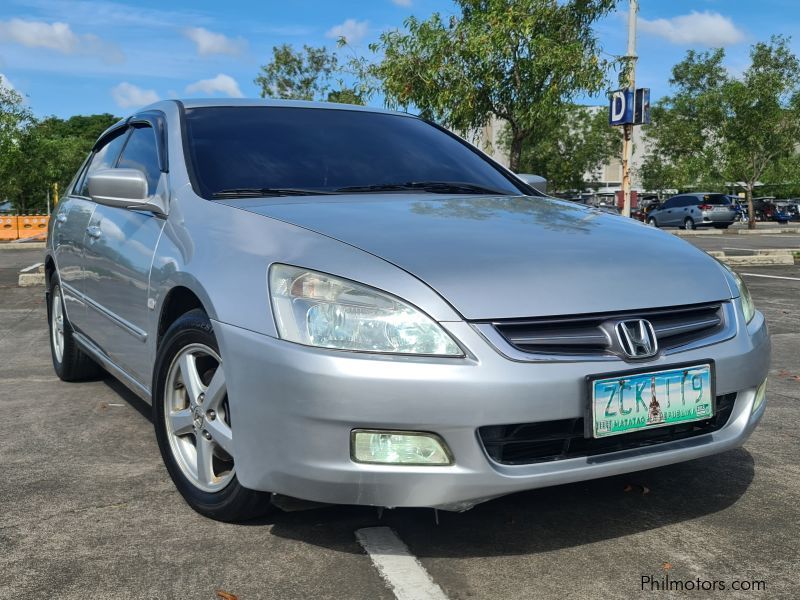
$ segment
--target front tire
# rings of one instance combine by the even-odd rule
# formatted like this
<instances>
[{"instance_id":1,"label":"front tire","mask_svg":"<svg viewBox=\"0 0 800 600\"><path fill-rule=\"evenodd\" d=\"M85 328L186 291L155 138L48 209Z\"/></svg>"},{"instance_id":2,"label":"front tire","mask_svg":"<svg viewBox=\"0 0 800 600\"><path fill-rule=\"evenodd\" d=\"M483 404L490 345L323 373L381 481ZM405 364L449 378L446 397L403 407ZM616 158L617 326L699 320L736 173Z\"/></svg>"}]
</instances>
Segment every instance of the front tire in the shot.
<instances>
[{"instance_id":1,"label":"front tire","mask_svg":"<svg viewBox=\"0 0 800 600\"><path fill-rule=\"evenodd\" d=\"M153 395L154 422L157 440L165 465L179 492L194 510L212 519L228 522L244 521L264 515L272 509L271 494L247 489L240 484L236 475L233 441L234 431L221 356L211 323L203 310L192 310L179 318L167 331L159 349L154 372Z\"/></svg>"},{"instance_id":2,"label":"front tire","mask_svg":"<svg viewBox=\"0 0 800 600\"><path fill-rule=\"evenodd\" d=\"M63 298L62 290L57 275L53 274L48 282L49 291L48 296L48 315L50 339L51 356L54 369L57 375L61 380L69 382L97 379L103 376L103 369L77 346L73 336L73 330L68 320Z\"/></svg>"},{"instance_id":3,"label":"front tire","mask_svg":"<svg viewBox=\"0 0 800 600\"><path fill-rule=\"evenodd\" d=\"M657 228L659 226L658 225L655 218L653 217L651 217L647 219L647 223L649 226Z\"/></svg>"}]
</instances>

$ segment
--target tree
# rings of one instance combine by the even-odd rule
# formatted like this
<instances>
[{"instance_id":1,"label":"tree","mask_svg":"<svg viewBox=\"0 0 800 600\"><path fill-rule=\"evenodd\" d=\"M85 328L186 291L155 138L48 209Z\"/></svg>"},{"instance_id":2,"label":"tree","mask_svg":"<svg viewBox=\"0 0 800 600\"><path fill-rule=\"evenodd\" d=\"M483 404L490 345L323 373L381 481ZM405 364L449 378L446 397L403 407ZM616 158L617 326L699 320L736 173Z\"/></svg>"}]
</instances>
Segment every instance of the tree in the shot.
<instances>
[{"instance_id":1,"label":"tree","mask_svg":"<svg viewBox=\"0 0 800 600\"><path fill-rule=\"evenodd\" d=\"M753 214L752 197L756 182L779 183L776 177L784 177L793 170L796 180L797 146L800 136L800 61L789 49L787 38L777 36L767 43L759 42L751 49L751 64L740 77L734 77L722 66L725 54L723 49L699 53L690 50L686 58L675 66L670 81L676 92L661 99L652 111L653 123L647 134L651 149L642 166L645 186L652 188L657 179L671 179L671 187L684 189L697 186L725 188L726 182L743 182L751 215ZM752 218L748 226L756 227Z\"/></svg>"},{"instance_id":2,"label":"tree","mask_svg":"<svg viewBox=\"0 0 800 600\"><path fill-rule=\"evenodd\" d=\"M4 85L0 77L0 200L12 197L15 189L11 176L14 171L14 160L17 155L17 151L20 140L26 130L33 122L33 117L31 111L25 104L21 95L11 88Z\"/></svg>"},{"instance_id":3,"label":"tree","mask_svg":"<svg viewBox=\"0 0 800 600\"><path fill-rule=\"evenodd\" d=\"M404 108L415 106L424 117L434 118L450 128L464 132L482 127L494 116L505 121L509 127L510 167L518 171L524 141L540 128L548 126L578 94L596 94L605 87L608 63L600 57L600 49L591 25L614 8L617 0L454 0L461 14L445 20L437 13L423 22L411 16L405 23L406 31L386 31L372 49L383 51L384 58L374 69L389 103Z\"/></svg>"},{"instance_id":4,"label":"tree","mask_svg":"<svg viewBox=\"0 0 800 600\"><path fill-rule=\"evenodd\" d=\"M297 51L289 44L273 47L273 56L271 62L261 66L260 74L256 77L255 82L261 89L260 93L261 97L302 100L313 100L357 104L363 104L364 100L358 88L345 85L343 78L345 71L336 53L328 50L325 46L316 48L304 45L302 51ZM338 42L340 47L347 44L343 39Z\"/></svg>"},{"instance_id":5,"label":"tree","mask_svg":"<svg viewBox=\"0 0 800 600\"><path fill-rule=\"evenodd\" d=\"M520 172L534 173L547 178L549 187L555 190L584 190L586 185L585 175L610 162L611 157L620 154L622 140L619 129L608 126L607 111L593 109L589 107L574 105L566 108L559 117L549 122L524 141L520 161Z\"/></svg>"},{"instance_id":6,"label":"tree","mask_svg":"<svg viewBox=\"0 0 800 600\"><path fill-rule=\"evenodd\" d=\"M37 122L31 119L25 128L19 129L14 144L4 156L2 178L8 187L7 195L20 212L42 211L46 206L47 194L57 182L61 190L66 188L101 133L119 119L109 114L84 116L75 116L65 120L52 116Z\"/></svg>"},{"instance_id":7,"label":"tree","mask_svg":"<svg viewBox=\"0 0 800 600\"><path fill-rule=\"evenodd\" d=\"M730 79L724 86L723 102L727 112L720 126L720 137L725 140L725 174L733 181L744 181L749 213L754 215L752 198L755 183L768 173L771 166L782 161L787 161L796 153L800 137L800 60L789 50L787 38L773 37L769 43L756 43L751 52L751 63L741 79ZM755 228L755 221L751 219L749 223L750 228Z\"/></svg>"}]
</instances>

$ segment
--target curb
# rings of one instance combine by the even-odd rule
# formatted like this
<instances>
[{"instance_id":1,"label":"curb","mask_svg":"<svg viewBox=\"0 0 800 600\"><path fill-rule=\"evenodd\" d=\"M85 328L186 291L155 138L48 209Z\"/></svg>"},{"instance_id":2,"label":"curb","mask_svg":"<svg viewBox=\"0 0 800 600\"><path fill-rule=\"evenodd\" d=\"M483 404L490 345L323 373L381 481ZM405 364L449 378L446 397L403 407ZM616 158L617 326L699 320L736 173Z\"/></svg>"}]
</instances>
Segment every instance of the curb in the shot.
<instances>
[{"instance_id":1,"label":"curb","mask_svg":"<svg viewBox=\"0 0 800 600\"><path fill-rule=\"evenodd\" d=\"M29 242L15 243L4 243L0 244L0 251L6 250L10 251L19 250L44 249L46 246L45 242Z\"/></svg>"},{"instance_id":2,"label":"curb","mask_svg":"<svg viewBox=\"0 0 800 600\"><path fill-rule=\"evenodd\" d=\"M753 230L745 229L707 229L685 230L680 229L672 230L668 230L669 232L679 236L710 235L760 235L783 234L800 234L800 227L790 228L770 228L764 227Z\"/></svg>"},{"instance_id":3,"label":"curb","mask_svg":"<svg viewBox=\"0 0 800 600\"><path fill-rule=\"evenodd\" d=\"M730 266L765 266L794 265L794 254L790 251L765 249L767 250L755 250L756 254L750 255L745 255L727 256L724 252L718 251L709 251L707 253Z\"/></svg>"},{"instance_id":4,"label":"curb","mask_svg":"<svg viewBox=\"0 0 800 600\"><path fill-rule=\"evenodd\" d=\"M725 231L727 234L727 230L716 229L702 230L698 229L694 230L685 230L680 229L671 231L674 235L683 236L710 235L722 235Z\"/></svg>"}]
</instances>

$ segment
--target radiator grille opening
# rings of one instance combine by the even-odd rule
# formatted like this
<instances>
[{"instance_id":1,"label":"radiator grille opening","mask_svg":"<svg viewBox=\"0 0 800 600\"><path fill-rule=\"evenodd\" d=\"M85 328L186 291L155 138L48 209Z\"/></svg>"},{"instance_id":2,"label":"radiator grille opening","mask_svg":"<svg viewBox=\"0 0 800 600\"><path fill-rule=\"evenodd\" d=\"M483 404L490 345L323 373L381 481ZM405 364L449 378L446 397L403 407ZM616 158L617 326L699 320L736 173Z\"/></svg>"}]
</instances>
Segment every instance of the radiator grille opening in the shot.
<instances>
[{"instance_id":1,"label":"radiator grille opening","mask_svg":"<svg viewBox=\"0 0 800 600\"><path fill-rule=\"evenodd\" d=\"M710 419L643 430L605 438L584 438L584 418L540 422L485 426L478 429L479 437L488 455L496 462L508 465L520 465L598 455L685 439L716 431L724 426L730 418L736 398L736 393L716 397L716 412Z\"/></svg>"}]
</instances>

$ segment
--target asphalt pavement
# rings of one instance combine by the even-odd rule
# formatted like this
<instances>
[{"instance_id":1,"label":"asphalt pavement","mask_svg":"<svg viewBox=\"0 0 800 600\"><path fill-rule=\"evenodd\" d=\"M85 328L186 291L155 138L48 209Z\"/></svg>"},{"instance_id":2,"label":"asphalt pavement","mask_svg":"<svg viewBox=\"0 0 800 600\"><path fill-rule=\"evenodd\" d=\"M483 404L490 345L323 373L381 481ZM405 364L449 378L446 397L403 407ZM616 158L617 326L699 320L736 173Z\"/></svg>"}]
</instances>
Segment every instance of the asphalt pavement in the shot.
<instances>
[{"instance_id":1,"label":"asphalt pavement","mask_svg":"<svg viewBox=\"0 0 800 600\"><path fill-rule=\"evenodd\" d=\"M797 598L800 561L800 435L800 267L754 267L742 269L758 307L766 314L773 336L774 353L765 419L743 448L705 459L622 476L528 492L485 503L465 513L437 513L427 509L376 510L362 507L297 505L301 509L243 525L222 524L200 517L185 505L164 470L154 437L148 406L111 379L68 385L55 378L50 360L42 288L16 288L17 270L40 260L42 251L0 252L0 448L4 471L0 488L0 598L214 599L218 589L242 598L391 598L396 597L356 538L357 530L389 526L417 559L437 587L450 599L497 598L639 598L648 596L734 598ZM671 580L724 582L725 591L666 593L640 589L643 575L661 581L667 574ZM759 589L732 591L734 580ZM690 240L703 248L706 238L697 235Z\"/></svg>"}]
</instances>

